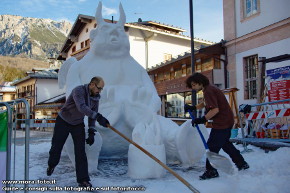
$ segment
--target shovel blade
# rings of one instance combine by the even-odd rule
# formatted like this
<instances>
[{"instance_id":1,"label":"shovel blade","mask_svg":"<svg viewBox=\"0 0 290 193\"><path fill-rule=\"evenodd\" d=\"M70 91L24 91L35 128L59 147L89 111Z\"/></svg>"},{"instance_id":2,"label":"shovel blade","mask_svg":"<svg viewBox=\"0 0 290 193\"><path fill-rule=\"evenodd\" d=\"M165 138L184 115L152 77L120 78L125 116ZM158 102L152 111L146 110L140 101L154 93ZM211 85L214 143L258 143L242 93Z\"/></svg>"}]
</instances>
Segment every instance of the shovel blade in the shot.
<instances>
[{"instance_id":1,"label":"shovel blade","mask_svg":"<svg viewBox=\"0 0 290 193\"><path fill-rule=\"evenodd\" d=\"M215 168L229 174L233 174L234 172L234 168L232 162L226 157L214 152L208 151L207 150L206 155L209 161L212 165Z\"/></svg>"}]
</instances>

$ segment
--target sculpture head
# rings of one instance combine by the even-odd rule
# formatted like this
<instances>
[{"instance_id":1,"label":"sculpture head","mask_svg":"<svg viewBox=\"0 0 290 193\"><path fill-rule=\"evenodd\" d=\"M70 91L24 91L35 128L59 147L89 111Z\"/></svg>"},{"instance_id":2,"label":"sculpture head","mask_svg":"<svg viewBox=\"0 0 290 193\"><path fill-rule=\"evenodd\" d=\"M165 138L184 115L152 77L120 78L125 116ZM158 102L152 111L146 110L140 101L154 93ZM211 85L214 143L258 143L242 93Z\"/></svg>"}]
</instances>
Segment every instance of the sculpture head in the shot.
<instances>
[{"instance_id":1,"label":"sculpture head","mask_svg":"<svg viewBox=\"0 0 290 193\"><path fill-rule=\"evenodd\" d=\"M120 17L118 22L116 23L109 23L105 22L102 16L102 4L103 3L99 2L96 12L95 18L96 18L97 25L96 29L93 29L90 34L91 44L91 51L96 55L104 57L118 57L126 55L129 55L130 46L128 36L125 32L124 27L124 25L126 21L126 17L121 2L119 6Z\"/></svg>"}]
</instances>

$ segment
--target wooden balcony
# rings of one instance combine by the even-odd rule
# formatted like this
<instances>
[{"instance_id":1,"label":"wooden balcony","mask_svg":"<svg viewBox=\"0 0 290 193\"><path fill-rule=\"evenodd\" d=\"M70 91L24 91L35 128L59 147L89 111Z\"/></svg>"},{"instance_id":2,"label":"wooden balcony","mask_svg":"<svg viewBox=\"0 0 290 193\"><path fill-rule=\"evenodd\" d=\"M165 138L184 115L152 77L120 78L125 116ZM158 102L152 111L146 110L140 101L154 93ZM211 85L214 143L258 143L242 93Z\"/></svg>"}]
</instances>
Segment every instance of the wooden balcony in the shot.
<instances>
[{"instance_id":1,"label":"wooden balcony","mask_svg":"<svg viewBox=\"0 0 290 193\"><path fill-rule=\"evenodd\" d=\"M35 94L34 90L30 90L32 91L28 91L20 92L17 94L18 98L30 97L34 97L35 96L34 92Z\"/></svg>"},{"instance_id":2,"label":"wooden balcony","mask_svg":"<svg viewBox=\"0 0 290 193\"><path fill-rule=\"evenodd\" d=\"M155 83L155 86L157 90L159 96L160 95L166 95L166 94L182 92L191 91L191 89L187 88L185 83L186 79L191 75L187 75L187 76L182 77L170 80L165 80Z\"/></svg>"},{"instance_id":3,"label":"wooden balcony","mask_svg":"<svg viewBox=\"0 0 290 193\"><path fill-rule=\"evenodd\" d=\"M192 90L188 88L187 89L185 81L191 74L185 76L169 80L162 80L154 83L155 86L157 90L159 96L174 93L185 92L189 92ZM219 84L223 85L224 83L224 77L223 70L221 69L211 69L213 70L209 70L202 72L201 73L207 77L208 77L211 84Z\"/></svg>"}]
</instances>

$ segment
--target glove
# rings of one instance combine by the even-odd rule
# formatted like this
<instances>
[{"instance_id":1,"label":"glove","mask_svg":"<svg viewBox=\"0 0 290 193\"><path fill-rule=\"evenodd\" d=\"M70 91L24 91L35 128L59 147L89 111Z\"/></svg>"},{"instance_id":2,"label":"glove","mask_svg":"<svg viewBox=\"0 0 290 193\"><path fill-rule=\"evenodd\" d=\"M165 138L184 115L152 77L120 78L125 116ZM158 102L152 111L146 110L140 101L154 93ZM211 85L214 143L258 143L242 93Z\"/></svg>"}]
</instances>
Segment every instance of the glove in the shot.
<instances>
[{"instance_id":1,"label":"glove","mask_svg":"<svg viewBox=\"0 0 290 193\"><path fill-rule=\"evenodd\" d=\"M206 119L204 115L203 117L199 118L194 118L196 119L192 120L192 126L195 126L197 124L201 124L206 123L207 120Z\"/></svg>"},{"instance_id":2,"label":"glove","mask_svg":"<svg viewBox=\"0 0 290 193\"><path fill-rule=\"evenodd\" d=\"M91 146L94 142L94 137L96 130L91 128L89 128L88 131L88 138L86 139L86 143L90 145Z\"/></svg>"},{"instance_id":3,"label":"glove","mask_svg":"<svg viewBox=\"0 0 290 193\"><path fill-rule=\"evenodd\" d=\"M108 127L107 126L108 123L110 125L109 121L105 118L99 113L97 113L97 118L96 118L99 124L104 127Z\"/></svg>"},{"instance_id":4,"label":"glove","mask_svg":"<svg viewBox=\"0 0 290 193\"><path fill-rule=\"evenodd\" d=\"M184 106L184 110L185 112L192 111L190 112L195 111L196 111L196 106L193 106L186 104Z\"/></svg>"},{"instance_id":5,"label":"glove","mask_svg":"<svg viewBox=\"0 0 290 193\"><path fill-rule=\"evenodd\" d=\"M247 105L243 104L239 106L240 110L240 112L244 112L242 113L247 114L251 112L251 105L245 104Z\"/></svg>"}]
</instances>

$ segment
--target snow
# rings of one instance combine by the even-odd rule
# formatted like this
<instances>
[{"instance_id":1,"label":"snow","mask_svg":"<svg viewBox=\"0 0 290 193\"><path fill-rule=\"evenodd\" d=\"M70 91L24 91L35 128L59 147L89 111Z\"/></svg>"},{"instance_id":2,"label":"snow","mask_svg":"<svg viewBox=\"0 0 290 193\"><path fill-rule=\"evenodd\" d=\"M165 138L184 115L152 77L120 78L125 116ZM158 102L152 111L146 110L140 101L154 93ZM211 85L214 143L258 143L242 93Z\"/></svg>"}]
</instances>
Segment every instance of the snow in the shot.
<instances>
[{"instance_id":1,"label":"snow","mask_svg":"<svg viewBox=\"0 0 290 193\"><path fill-rule=\"evenodd\" d=\"M162 167L151 158L137 148L133 145L132 144L129 146L128 157L128 174L130 178L135 179L136 179L159 178L165 175L165 169ZM161 145L142 145L144 149L148 151L159 160L163 163L167 162L166 161L165 148L163 144ZM144 167L145 165L147 169L140 169Z\"/></svg>"},{"instance_id":2,"label":"snow","mask_svg":"<svg viewBox=\"0 0 290 193\"><path fill-rule=\"evenodd\" d=\"M167 165L202 193L272 193L288 193L290 189L290 172L289 168L290 164L290 148L279 148L278 150L267 153L263 150L254 146L248 146L252 151L243 153L244 158L250 164L250 169L243 171L238 171L236 168L233 175L227 174L219 171L221 177L209 180L201 181L197 178L204 172L205 156L191 168L184 168L180 165ZM190 193L192 191L170 173L166 170L164 177L156 179L131 179L128 174L128 164L127 159L100 159L97 172L90 173L91 181L94 187L104 188L119 187L138 187L145 188L145 191L129 191L132 193L142 192L151 193L160 193L164 192L169 193ZM67 154L64 150L59 164L55 169L54 173L49 177L46 176L46 171L48 156L50 145L51 135L42 135L46 132L37 131L33 131L30 145L29 180L43 182L43 180L56 183L48 185L40 184L31 185L31 187L47 187L44 192L49 193L54 193L49 188L57 188L63 192L79 192L77 191L63 191L65 187L77 187L75 174L75 170ZM15 180L24 180L24 138L19 137L16 141ZM243 146L234 144L240 151L244 150ZM105 192L124 192L122 191L102 191ZM227 156L224 152L220 152L222 155ZM146 170L146 168L139 168L142 170ZM33 192L42 192L40 191L30 191Z\"/></svg>"}]
</instances>

